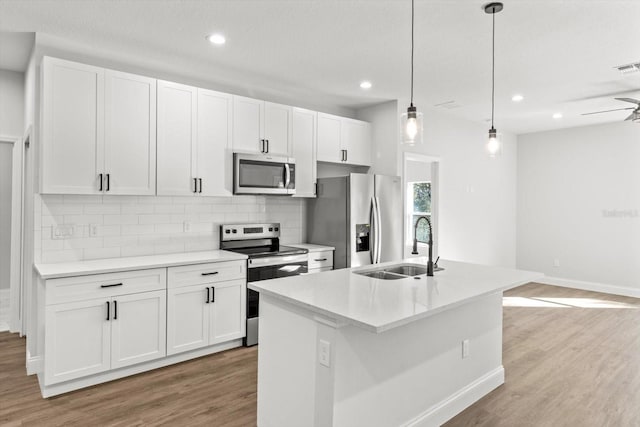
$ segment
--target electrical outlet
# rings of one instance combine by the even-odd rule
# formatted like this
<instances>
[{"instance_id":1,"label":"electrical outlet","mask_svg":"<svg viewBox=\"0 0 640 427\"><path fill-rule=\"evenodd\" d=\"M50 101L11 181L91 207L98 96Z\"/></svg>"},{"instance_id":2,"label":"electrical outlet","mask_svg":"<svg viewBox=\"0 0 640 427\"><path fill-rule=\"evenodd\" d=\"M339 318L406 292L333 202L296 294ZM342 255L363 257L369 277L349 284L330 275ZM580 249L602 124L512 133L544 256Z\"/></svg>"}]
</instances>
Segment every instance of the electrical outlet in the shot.
<instances>
[{"instance_id":1,"label":"electrical outlet","mask_svg":"<svg viewBox=\"0 0 640 427\"><path fill-rule=\"evenodd\" d=\"M462 341L462 357L463 359L468 357L469 355L469 341L470 340L466 339Z\"/></svg>"},{"instance_id":2,"label":"electrical outlet","mask_svg":"<svg viewBox=\"0 0 640 427\"><path fill-rule=\"evenodd\" d=\"M183 226L183 231L186 232L190 232L191 230L191 222L189 221L184 221Z\"/></svg>"},{"instance_id":3,"label":"electrical outlet","mask_svg":"<svg viewBox=\"0 0 640 427\"><path fill-rule=\"evenodd\" d=\"M320 339L319 344L319 363L324 366L329 367L330 367L330 343L326 341Z\"/></svg>"},{"instance_id":4,"label":"electrical outlet","mask_svg":"<svg viewBox=\"0 0 640 427\"><path fill-rule=\"evenodd\" d=\"M560 267L560 260L556 258L557 259L554 259L553 263L554 267Z\"/></svg>"},{"instance_id":5,"label":"electrical outlet","mask_svg":"<svg viewBox=\"0 0 640 427\"><path fill-rule=\"evenodd\" d=\"M52 228L52 240L66 239L74 236L74 224L65 224L63 225L59 225Z\"/></svg>"},{"instance_id":6,"label":"electrical outlet","mask_svg":"<svg viewBox=\"0 0 640 427\"><path fill-rule=\"evenodd\" d=\"M89 224L89 236L92 237L98 237L99 227L97 224Z\"/></svg>"}]
</instances>

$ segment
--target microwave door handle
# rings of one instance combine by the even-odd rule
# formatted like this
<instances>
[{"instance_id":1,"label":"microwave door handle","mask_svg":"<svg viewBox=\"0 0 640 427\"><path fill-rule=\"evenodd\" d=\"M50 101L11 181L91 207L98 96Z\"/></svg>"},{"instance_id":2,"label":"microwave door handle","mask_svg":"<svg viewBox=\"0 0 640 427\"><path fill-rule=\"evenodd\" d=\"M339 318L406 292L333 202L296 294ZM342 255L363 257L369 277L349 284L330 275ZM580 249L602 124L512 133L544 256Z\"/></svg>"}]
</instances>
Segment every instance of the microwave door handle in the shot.
<instances>
[{"instance_id":1,"label":"microwave door handle","mask_svg":"<svg viewBox=\"0 0 640 427\"><path fill-rule=\"evenodd\" d=\"M288 189L290 184L290 177L291 179L290 172L290 167L288 163L286 163L284 164L285 170L285 188Z\"/></svg>"}]
</instances>

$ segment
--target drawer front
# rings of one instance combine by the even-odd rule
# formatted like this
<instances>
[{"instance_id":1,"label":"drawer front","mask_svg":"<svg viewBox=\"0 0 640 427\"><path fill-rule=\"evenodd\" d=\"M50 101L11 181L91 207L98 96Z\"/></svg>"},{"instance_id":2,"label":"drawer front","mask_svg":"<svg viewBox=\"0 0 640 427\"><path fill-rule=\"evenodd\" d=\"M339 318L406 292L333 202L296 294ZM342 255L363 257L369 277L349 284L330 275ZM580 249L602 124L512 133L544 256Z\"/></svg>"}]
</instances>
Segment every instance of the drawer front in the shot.
<instances>
[{"instance_id":1,"label":"drawer front","mask_svg":"<svg viewBox=\"0 0 640 427\"><path fill-rule=\"evenodd\" d=\"M324 268L310 269L308 270L308 274L312 274L324 272L333 270L333 267L322 267Z\"/></svg>"},{"instance_id":2,"label":"drawer front","mask_svg":"<svg viewBox=\"0 0 640 427\"><path fill-rule=\"evenodd\" d=\"M246 280L246 261L227 261L214 263L200 264L168 268L168 287L173 288L226 281L240 279Z\"/></svg>"},{"instance_id":3,"label":"drawer front","mask_svg":"<svg viewBox=\"0 0 640 427\"><path fill-rule=\"evenodd\" d=\"M46 305L78 301L83 301L96 298L109 297L134 293L166 289L166 268L140 270L62 278L46 280Z\"/></svg>"},{"instance_id":4,"label":"drawer front","mask_svg":"<svg viewBox=\"0 0 640 427\"><path fill-rule=\"evenodd\" d=\"M328 267L333 267L333 253L332 249L327 251L315 252L311 252L308 254L309 256L308 266L309 270L314 269Z\"/></svg>"}]
</instances>

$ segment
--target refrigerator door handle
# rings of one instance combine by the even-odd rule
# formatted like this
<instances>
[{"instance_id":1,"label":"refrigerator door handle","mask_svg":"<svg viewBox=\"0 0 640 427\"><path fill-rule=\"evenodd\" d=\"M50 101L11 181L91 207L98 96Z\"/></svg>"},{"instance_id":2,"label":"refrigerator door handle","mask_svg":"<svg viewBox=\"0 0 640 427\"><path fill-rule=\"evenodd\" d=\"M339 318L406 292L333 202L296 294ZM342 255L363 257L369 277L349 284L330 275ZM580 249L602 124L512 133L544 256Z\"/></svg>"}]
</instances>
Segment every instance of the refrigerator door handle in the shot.
<instances>
[{"instance_id":1,"label":"refrigerator door handle","mask_svg":"<svg viewBox=\"0 0 640 427\"><path fill-rule=\"evenodd\" d=\"M376 245L375 233L377 228L375 223L376 221L376 214L375 197L372 197L371 202L370 219L370 223L371 227L369 235L370 235L369 249L371 264L376 264L376 258L377 254L375 253Z\"/></svg>"},{"instance_id":2,"label":"refrigerator door handle","mask_svg":"<svg viewBox=\"0 0 640 427\"><path fill-rule=\"evenodd\" d=\"M375 201L376 213L376 224L377 224L375 232L376 232L376 237L375 241L376 243L376 263L380 263L381 261L382 234L381 226L382 222L379 198L374 196Z\"/></svg>"}]
</instances>

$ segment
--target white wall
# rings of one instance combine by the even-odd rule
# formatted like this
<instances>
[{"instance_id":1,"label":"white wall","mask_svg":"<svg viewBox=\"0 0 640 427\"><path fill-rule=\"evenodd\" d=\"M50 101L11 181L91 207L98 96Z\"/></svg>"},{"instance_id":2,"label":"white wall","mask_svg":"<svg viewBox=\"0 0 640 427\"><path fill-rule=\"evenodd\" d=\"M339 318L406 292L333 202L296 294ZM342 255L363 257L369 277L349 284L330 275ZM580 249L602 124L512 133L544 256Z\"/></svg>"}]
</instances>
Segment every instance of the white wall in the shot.
<instances>
[{"instance_id":1,"label":"white wall","mask_svg":"<svg viewBox=\"0 0 640 427\"><path fill-rule=\"evenodd\" d=\"M0 69L0 135L6 136L21 137L23 134L24 118L24 73Z\"/></svg>"},{"instance_id":2,"label":"white wall","mask_svg":"<svg viewBox=\"0 0 640 427\"><path fill-rule=\"evenodd\" d=\"M424 112L424 143L421 147L403 148L398 145L400 116L409 101L399 100L395 111L386 104L380 106L372 113L359 114L360 117L368 117L374 119L374 130L377 122L381 122L389 137L374 139L375 158L380 160L374 163L373 173L401 174L403 153L407 151L439 158L439 223L434 235L437 242L438 254L441 258L491 265L514 267L516 247L516 199L517 139L515 135L503 134L504 147L502 156L492 159L487 156L485 147L489 127L483 124L460 119L446 113L432 109L418 109ZM396 138L391 139L392 128Z\"/></svg>"},{"instance_id":3,"label":"white wall","mask_svg":"<svg viewBox=\"0 0 640 427\"><path fill-rule=\"evenodd\" d=\"M640 296L640 125L629 122L608 124L520 135L518 143L518 224L517 264L519 268L541 271L552 277L610 285L612 292ZM557 258L560 267L553 267Z\"/></svg>"},{"instance_id":4,"label":"white wall","mask_svg":"<svg viewBox=\"0 0 640 427\"><path fill-rule=\"evenodd\" d=\"M399 173L394 162L389 160L395 159L397 152L397 142L399 137L398 122L396 115L398 107L398 102L395 100L365 108L357 111L357 118L372 123L372 141L373 145L372 160L372 172L377 174L390 175L398 175Z\"/></svg>"}]
</instances>

